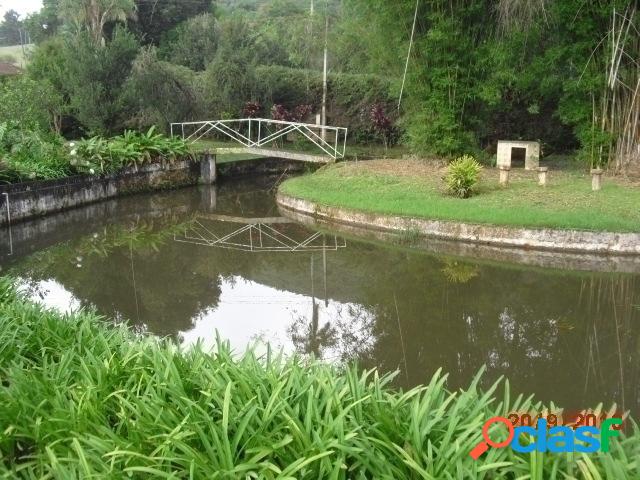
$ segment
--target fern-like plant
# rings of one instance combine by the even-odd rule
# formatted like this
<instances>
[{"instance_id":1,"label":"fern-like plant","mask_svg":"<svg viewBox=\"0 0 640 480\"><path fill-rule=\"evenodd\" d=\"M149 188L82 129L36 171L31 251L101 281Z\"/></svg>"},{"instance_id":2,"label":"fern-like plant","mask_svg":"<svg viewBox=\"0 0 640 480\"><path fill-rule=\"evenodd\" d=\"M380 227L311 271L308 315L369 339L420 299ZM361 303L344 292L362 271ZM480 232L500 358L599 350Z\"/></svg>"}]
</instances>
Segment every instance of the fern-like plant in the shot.
<instances>
[{"instance_id":1,"label":"fern-like plant","mask_svg":"<svg viewBox=\"0 0 640 480\"><path fill-rule=\"evenodd\" d=\"M465 155L454 160L449 166L448 172L444 179L448 193L459 198L468 198L473 194L478 183L480 174L482 170L482 166L477 162L473 156Z\"/></svg>"}]
</instances>

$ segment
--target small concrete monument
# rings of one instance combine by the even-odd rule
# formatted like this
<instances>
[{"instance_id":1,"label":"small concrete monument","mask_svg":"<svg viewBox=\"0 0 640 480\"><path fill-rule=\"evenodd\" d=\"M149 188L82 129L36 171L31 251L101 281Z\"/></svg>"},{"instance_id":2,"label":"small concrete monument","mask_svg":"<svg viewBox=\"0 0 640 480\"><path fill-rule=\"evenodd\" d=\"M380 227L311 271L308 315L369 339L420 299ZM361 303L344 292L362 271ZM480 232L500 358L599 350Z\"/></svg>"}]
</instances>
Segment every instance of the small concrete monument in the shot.
<instances>
[{"instance_id":1,"label":"small concrete monument","mask_svg":"<svg viewBox=\"0 0 640 480\"><path fill-rule=\"evenodd\" d=\"M543 187L547 185L548 171L548 167L539 167L538 170L538 184Z\"/></svg>"},{"instance_id":2,"label":"small concrete monument","mask_svg":"<svg viewBox=\"0 0 640 480\"><path fill-rule=\"evenodd\" d=\"M537 170L539 166L540 154L540 146L539 142L527 141L499 141L497 149L497 166L501 167L505 166L512 167L512 154L514 149L525 149L525 170Z\"/></svg>"},{"instance_id":3,"label":"small concrete monument","mask_svg":"<svg viewBox=\"0 0 640 480\"><path fill-rule=\"evenodd\" d=\"M604 172L605 171L599 168L593 168L595 169L591 169L592 181L592 189L593 191L597 191L601 190L602 186L602 177Z\"/></svg>"},{"instance_id":4,"label":"small concrete monument","mask_svg":"<svg viewBox=\"0 0 640 480\"><path fill-rule=\"evenodd\" d=\"M504 166L499 166L500 175L499 184L503 186L507 186L509 182L509 173L511 168L510 166L506 166L502 165Z\"/></svg>"}]
</instances>

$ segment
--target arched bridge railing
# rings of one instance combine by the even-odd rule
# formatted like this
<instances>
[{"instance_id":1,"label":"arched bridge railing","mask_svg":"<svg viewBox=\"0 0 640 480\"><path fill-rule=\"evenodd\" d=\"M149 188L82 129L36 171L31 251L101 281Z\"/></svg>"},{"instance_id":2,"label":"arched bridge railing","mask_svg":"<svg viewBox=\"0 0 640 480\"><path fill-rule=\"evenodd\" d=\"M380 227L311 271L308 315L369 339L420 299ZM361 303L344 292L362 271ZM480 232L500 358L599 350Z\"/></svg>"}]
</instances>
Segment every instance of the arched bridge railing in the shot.
<instances>
[{"instance_id":1,"label":"arched bridge railing","mask_svg":"<svg viewBox=\"0 0 640 480\"><path fill-rule=\"evenodd\" d=\"M325 155L335 160L344 158L348 133L348 128L256 118L219 120L192 122L171 123L171 136L181 135L183 139L195 142L208 137L221 138L227 141L231 140L245 150L260 153L259 150L272 149L283 151L296 150L301 148L310 153ZM302 139L303 143L296 140Z\"/></svg>"}]
</instances>

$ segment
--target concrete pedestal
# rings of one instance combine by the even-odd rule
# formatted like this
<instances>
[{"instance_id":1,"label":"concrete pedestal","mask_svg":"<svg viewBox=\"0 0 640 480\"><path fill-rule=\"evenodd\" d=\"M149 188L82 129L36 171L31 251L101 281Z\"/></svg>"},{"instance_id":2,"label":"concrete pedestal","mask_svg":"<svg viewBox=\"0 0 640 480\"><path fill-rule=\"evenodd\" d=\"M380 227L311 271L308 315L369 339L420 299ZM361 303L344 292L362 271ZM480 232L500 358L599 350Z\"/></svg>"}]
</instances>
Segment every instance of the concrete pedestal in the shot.
<instances>
[{"instance_id":1,"label":"concrete pedestal","mask_svg":"<svg viewBox=\"0 0 640 480\"><path fill-rule=\"evenodd\" d=\"M511 167L509 166L499 166L500 176L499 180L500 184L500 185L504 186L508 185L509 181L510 171Z\"/></svg>"},{"instance_id":2,"label":"concrete pedestal","mask_svg":"<svg viewBox=\"0 0 640 480\"><path fill-rule=\"evenodd\" d=\"M548 167L539 167L538 170L538 184L543 187L547 185L548 169Z\"/></svg>"},{"instance_id":3,"label":"concrete pedestal","mask_svg":"<svg viewBox=\"0 0 640 480\"><path fill-rule=\"evenodd\" d=\"M603 170L598 168L599 169L593 169L591 170L592 180L592 189L593 191L597 191L601 190L602 186L602 180Z\"/></svg>"}]
</instances>

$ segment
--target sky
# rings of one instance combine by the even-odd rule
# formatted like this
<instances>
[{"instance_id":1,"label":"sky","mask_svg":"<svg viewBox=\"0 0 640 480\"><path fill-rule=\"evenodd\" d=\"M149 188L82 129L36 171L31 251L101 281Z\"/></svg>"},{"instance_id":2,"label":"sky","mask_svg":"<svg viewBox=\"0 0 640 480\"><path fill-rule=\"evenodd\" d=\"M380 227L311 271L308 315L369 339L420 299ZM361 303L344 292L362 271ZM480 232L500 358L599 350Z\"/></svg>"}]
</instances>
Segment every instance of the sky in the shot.
<instances>
[{"instance_id":1,"label":"sky","mask_svg":"<svg viewBox=\"0 0 640 480\"><path fill-rule=\"evenodd\" d=\"M41 9L42 5L42 0L0 0L0 18L4 15L6 11L10 10L14 10L18 12L23 19L27 14L35 12Z\"/></svg>"}]
</instances>

